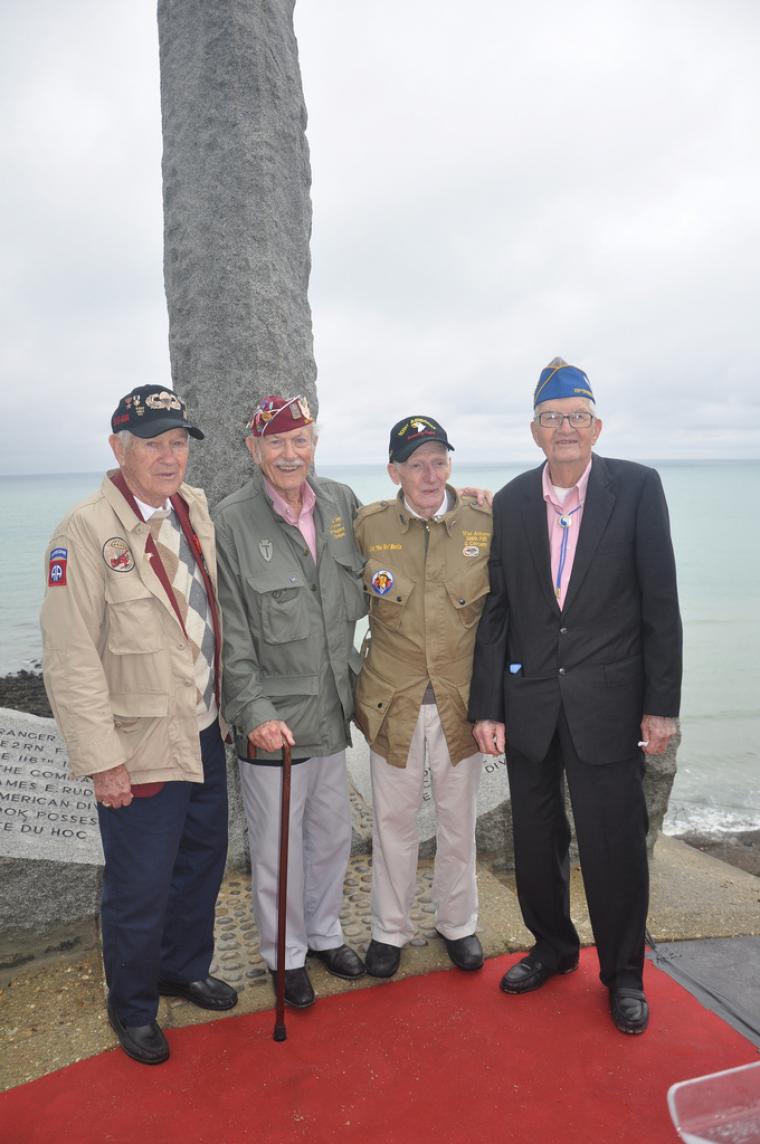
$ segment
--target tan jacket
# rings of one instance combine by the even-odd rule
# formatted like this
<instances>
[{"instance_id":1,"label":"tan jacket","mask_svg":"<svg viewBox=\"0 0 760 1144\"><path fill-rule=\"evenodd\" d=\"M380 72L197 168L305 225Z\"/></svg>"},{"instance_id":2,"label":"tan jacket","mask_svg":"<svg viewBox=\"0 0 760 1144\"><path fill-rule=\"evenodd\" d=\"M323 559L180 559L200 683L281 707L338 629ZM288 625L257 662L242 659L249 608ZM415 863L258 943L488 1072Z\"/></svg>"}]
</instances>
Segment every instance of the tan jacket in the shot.
<instances>
[{"instance_id":1,"label":"tan jacket","mask_svg":"<svg viewBox=\"0 0 760 1144\"><path fill-rule=\"evenodd\" d=\"M196 711L196 689L192 653L167 595L144 552L149 531L107 475L99 491L76 507L57 527L48 549L45 580L49 583L50 556L56 549L65 551L65 573L55 572L58 582L47 587L41 614L44 680L57 723L66 742L72 775L91 775L125 763L133 783L178 780L203 782ZM211 581L216 585L214 534L203 491L183 483L178 492L188 505L191 523L200 542Z\"/></svg>"},{"instance_id":2,"label":"tan jacket","mask_svg":"<svg viewBox=\"0 0 760 1144\"><path fill-rule=\"evenodd\" d=\"M363 650L365 658L357 685L355 718L373 749L394 766L405 767L421 702L429 681L432 686L453 764L476 753L467 711L476 628L489 588L487 565L492 533L491 509L479 507L472 498L461 498L449 487L455 506L439 520L424 521L408 515L401 492L395 500L377 502L359 511L354 529L359 547L367 559L363 582L370 601L370 628Z\"/></svg>"}]
</instances>

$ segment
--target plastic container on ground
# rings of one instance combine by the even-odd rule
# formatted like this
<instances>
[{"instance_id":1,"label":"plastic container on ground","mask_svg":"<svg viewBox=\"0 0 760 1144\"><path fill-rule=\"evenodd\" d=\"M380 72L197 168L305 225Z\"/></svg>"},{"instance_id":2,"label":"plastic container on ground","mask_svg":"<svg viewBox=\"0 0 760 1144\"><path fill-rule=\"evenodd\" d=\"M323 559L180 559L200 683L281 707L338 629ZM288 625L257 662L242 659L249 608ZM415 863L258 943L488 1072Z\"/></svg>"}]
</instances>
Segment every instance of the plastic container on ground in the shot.
<instances>
[{"instance_id":1,"label":"plastic container on ground","mask_svg":"<svg viewBox=\"0 0 760 1144\"><path fill-rule=\"evenodd\" d=\"M760 1144L760 1062L747 1065L684 1081L671 1086L667 1095L669 1111L674 1124L682 1140L690 1144Z\"/></svg>"}]
</instances>

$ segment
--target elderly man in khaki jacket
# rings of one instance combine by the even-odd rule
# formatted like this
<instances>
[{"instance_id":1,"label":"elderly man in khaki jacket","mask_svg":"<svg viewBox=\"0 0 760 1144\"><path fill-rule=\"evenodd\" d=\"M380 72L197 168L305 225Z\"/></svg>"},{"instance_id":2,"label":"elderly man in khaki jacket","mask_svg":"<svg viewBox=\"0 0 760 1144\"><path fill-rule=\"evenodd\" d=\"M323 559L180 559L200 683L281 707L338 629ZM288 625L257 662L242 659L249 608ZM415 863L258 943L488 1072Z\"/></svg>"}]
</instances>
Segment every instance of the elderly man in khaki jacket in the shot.
<instances>
[{"instance_id":1,"label":"elderly man in khaki jacket","mask_svg":"<svg viewBox=\"0 0 760 1144\"><path fill-rule=\"evenodd\" d=\"M484 960L476 930L478 908L475 862L476 799L482 764L466 713L477 623L489 588L487 567L492 531L491 509L449 487L451 445L444 429L430 417L405 417L391 429L388 473L400 490L397 498L363 507L355 521L355 537L366 559L364 582L369 601L369 629L356 696L356 720L370 743L374 822L373 835L372 938L365 961L369 974L390 978L399 967L401 948L416 934L410 915L415 892L418 843L416 816L422 801L425 767L429 766L437 819L437 844L433 890L437 927L453 963L462 970L479 970Z\"/></svg>"},{"instance_id":2,"label":"elderly man in khaki jacket","mask_svg":"<svg viewBox=\"0 0 760 1144\"><path fill-rule=\"evenodd\" d=\"M110 443L119 467L106 475L100 490L74 509L56 529L47 553L47 588L42 610L44 680L55 716L67 744L72 775L92 777L105 859L102 901L102 935L110 1021L126 1054L143 1064L158 1064L169 1056L169 1047L156 1019L160 994L182 997L205 1009L221 1010L234 1007L238 996L229 985L208 975L213 951L214 908L224 869L227 845L226 761L218 717L221 637L217 605L214 535L203 492L183 483L191 437L204 436L188 419L184 404L170 389L142 385L123 398L113 416Z\"/></svg>"}]
</instances>

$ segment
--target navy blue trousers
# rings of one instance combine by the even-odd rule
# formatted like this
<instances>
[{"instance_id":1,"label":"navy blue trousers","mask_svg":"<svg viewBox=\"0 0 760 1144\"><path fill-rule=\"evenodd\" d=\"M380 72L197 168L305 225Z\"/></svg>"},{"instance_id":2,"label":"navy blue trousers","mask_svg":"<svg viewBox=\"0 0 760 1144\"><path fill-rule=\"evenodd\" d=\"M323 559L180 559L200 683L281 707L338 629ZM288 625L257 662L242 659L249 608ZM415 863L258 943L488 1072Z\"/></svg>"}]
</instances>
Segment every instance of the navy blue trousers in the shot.
<instances>
[{"instance_id":1,"label":"navy blue trousers","mask_svg":"<svg viewBox=\"0 0 760 1144\"><path fill-rule=\"evenodd\" d=\"M101 911L104 964L111 1003L124 1025L145 1025L156 1019L159 976L183 983L206 978L212 960L215 905L225 867L227 848L227 801L226 756L217 721L199 735L205 782L201 783L171 781L154 797L135 798L129 806L117 810L97 807L105 859Z\"/></svg>"}]
</instances>

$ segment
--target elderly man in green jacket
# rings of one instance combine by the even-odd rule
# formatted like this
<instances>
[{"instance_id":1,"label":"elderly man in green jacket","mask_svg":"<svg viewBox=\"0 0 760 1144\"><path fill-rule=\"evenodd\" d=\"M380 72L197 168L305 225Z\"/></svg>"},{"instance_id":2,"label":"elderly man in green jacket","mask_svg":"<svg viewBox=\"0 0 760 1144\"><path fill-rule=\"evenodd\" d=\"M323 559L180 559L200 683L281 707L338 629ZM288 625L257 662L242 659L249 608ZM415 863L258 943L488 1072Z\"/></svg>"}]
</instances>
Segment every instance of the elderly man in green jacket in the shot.
<instances>
[{"instance_id":1,"label":"elderly man in green jacket","mask_svg":"<svg viewBox=\"0 0 760 1144\"><path fill-rule=\"evenodd\" d=\"M249 837L253 877L253 904L263 957L271 972L276 969L277 884L279 841L280 762L283 745L291 745L293 756L286 933L285 1000L303 1009L316 1000L304 963L308 952L319 958L331 973L349 980L366 972L360 957L344 943L339 919L345 874L351 846L351 816L344 760L353 708L352 671L360 665L353 644L355 622L367 611L361 581L362 562L351 531L358 501L348 486L309 475L316 446L316 428L304 398L262 398L249 423L248 449L261 474L222 502L215 511L221 602L225 620L223 709L234 728Z\"/></svg>"},{"instance_id":2,"label":"elderly man in green jacket","mask_svg":"<svg viewBox=\"0 0 760 1144\"><path fill-rule=\"evenodd\" d=\"M477 623L489 588L487 566L492 530L491 511L448 485L451 446L444 428L430 417L405 417L391 429L388 473L400 490L398 497L362 508L354 524L358 545L367 558L364 579L370 606L370 631L356 694L356 720L370 743L374 823L373 833L372 938L365 961L370 975L391 977L399 967L401 948L416 934L410 915L415 890L418 847L416 816L422 801L425 767L429 766L437 819L437 843L433 889L437 926L453 963L462 970L479 970L484 960L478 936L475 855L476 799L482 764L466 713Z\"/></svg>"}]
</instances>

